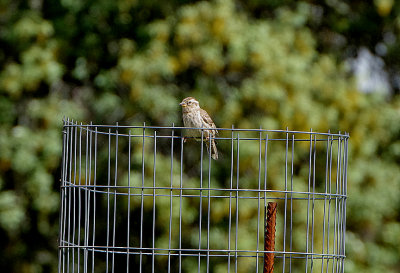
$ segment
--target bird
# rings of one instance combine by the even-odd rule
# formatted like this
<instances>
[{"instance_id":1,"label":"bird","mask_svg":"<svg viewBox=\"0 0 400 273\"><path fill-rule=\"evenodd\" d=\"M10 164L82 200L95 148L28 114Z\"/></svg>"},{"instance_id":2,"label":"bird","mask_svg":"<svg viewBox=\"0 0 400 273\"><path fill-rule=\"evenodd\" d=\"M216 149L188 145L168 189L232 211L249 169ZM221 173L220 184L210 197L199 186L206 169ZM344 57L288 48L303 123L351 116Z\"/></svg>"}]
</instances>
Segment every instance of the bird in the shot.
<instances>
[{"instance_id":1,"label":"bird","mask_svg":"<svg viewBox=\"0 0 400 273\"><path fill-rule=\"evenodd\" d=\"M180 104L182 108L182 114L183 122L185 127L206 128L211 128L209 129L195 129L187 130L187 136L197 137L201 136L203 130L203 135L205 138L208 151L211 151L211 156L214 160L218 160L218 152L214 138L218 135L218 131L213 121L209 115L204 109L200 108L199 102L193 97L185 97ZM209 147L211 144L211 149Z\"/></svg>"}]
</instances>

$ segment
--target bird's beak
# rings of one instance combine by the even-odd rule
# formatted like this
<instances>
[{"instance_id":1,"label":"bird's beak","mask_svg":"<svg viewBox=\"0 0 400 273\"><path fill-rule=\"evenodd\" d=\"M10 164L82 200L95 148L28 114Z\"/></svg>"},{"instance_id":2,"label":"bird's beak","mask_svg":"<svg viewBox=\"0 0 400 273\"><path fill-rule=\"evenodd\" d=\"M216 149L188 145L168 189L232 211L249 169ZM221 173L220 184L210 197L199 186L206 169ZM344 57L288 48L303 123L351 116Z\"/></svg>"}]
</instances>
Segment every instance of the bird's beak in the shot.
<instances>
[{"instance_id":1,"label":"bird's beak","mask_svg":"<svg viewBox=\"0 0 400 273\"><path fill-rule=\"evenodd\" d=\"M188 105L184 102L181 102L179 105L183 106L181 107L186 107Z\"/></svg>"}]
</instances>

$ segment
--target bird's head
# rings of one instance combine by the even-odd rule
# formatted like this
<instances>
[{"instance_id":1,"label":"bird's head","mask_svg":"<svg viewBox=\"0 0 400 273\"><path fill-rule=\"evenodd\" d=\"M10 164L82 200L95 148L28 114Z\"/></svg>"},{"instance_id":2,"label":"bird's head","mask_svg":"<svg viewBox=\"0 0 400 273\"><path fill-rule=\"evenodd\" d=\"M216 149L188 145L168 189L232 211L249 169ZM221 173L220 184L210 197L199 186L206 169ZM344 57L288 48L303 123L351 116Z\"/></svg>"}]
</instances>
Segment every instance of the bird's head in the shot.
<instances>
[{"instance_id":1,"label":"bird's head","mask_svg":"<svg viewBox=\"0 0 400 273\"><path fill-rule=\"evenodd\" d=\"M181 103L180 104L185 112L188 111L197 109L201 108L199 107L199 103L195 98L191 97L186 97L188 98L183 99Z\"/></svg>"}]
</instances>

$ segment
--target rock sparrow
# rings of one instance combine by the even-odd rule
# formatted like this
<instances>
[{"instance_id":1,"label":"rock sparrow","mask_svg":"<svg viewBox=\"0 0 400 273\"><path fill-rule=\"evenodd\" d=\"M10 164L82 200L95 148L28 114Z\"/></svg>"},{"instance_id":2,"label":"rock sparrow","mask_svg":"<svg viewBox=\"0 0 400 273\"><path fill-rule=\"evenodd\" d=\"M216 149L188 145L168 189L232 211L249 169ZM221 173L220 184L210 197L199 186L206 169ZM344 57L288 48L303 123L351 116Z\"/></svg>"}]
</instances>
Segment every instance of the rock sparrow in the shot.
<instances>
[{"instance_id":1,"label":"rock sparrow","mask_svg":"<svg viewBox=\"0 0 400 273\"><path fill-rule=\"evenodd\" d=\"M211 156L214 160L218 160L218 153L214 138L218 133L218 132L214 123L206 111L200 108L199 103L194 97L188 97L183 99L181 103L183 115L183 122L185 127L206 128L212 128L207 130L203 130L203 135L205 138L208 151L210 149L209 145L211 144ZM187 136L197 137L201 136L202 129L192 129L187 131Z\"/></svg>"}]
</instances>

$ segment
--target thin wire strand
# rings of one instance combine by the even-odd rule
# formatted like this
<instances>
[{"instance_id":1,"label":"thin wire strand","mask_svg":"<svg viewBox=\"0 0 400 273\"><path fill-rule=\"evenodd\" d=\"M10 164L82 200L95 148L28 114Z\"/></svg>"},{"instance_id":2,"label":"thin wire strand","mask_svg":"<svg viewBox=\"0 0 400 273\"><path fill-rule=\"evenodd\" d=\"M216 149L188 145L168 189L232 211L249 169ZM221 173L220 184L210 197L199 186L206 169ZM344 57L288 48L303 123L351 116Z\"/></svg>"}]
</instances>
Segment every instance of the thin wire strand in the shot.
<instances>
[{"instance_id":1,"label":"thin wire strand","mask_svg":"<svg viewBox=\"0 0 400 273\"><path fill-rule=\"evenodd\" d=\"M97 127L95 127L94 147L94 164L93 169L94 167L93 176L93 184L96 188L97 180L97 173L96 175L97 169ZM93 235L92 240L92 245L95 246L96 225L96 193L93 193L93 222L92 231ZM94 251L92 254L92 273L94 273L95 269L95 260Z\"/></svg>"},{"instance_id":2,"label":"thin wire strand","mask_svg":"<svg viewBox=\"0 0 400 273\"><path fill-rule=\"evenodd\" d=\"M348 196L347 195L347 178L348 158L348 143L349 135L347 132L347 138L344 138L345 146L344 158L345 162L344 164L343 183L344 183L343 188L343 192L344 196ZM346 211L347 205L346 207L347 198L345 197L343 199L344 204L343 205L344 209L343 216L343 223L342 221L343 229L343 250L342 254L345 255L345 249L346 243L345 245L346 229ZM345 272L344 263L344 259L342 259L343 266L342 267L342 273Z\"/></svg>"},{"instance_id":3,"label":"thin wire strand","mask_svg":"<svg viewBox=\"0 0 400 273\"><path fill-rule=\"evenodd\" d=\"M73 201L73 217L72 242L75 242L76 218L76 210L81 208L77 208L76 203L77 205L76 194L76 188L73 188L73 197L72 195ZM75 129L74 144L74 176L73 183L76 184L77 184L76 178L77 176L77 136L78 128ZM73 263L72 272L74 273L75 271L75 248L72 252L72 265Z\"/></svg>"},{"instance_id":4,"label":"thin wire strand","mask_svg":"<svg viewBox=\"0 0 400 273\"><path fill-rule=\"evenodd\" d=\"M211 159L212 141L212 137L210 133L209 134L209 144L208 163L208 189L209 187L208 194L208 205L207 224L207 258L206 256L207 262L206 260L207 265L206 272L208 273L210 270L210 258L209 254L210 250L210 220L211 214L210 216L211 206L211 196L210 198L211 192L210 193L211 185Z\"/></svg>"},{"instance_id":5,"label":"thin wire strand","mask_svg":"<svg viewBox=\"0 0 400 273\"><path fill-rule=\"evenodd\" d=\"M338 200L336 197L335 201L334 220L334 228L333 247L333 254L336 255L338 254L337 248L338 244L337 245L338 237L338 231L337 227L338 219ZM337 160L336 167L337 165L336 172L336 181L335 192L338 193L338 184L339 174L339 170L340 162L339 164L340 154L340 144L338 141L337 152ZM332 272L338 272L338 260L334 259L333 261L332 268Z\"/></svg>"},{"instance_id":6,"label":"thin wire strand","mask_svg":"<svg viewBox=\"0 0 400 273\"><path fill-rule=\"evenodd\" d=\"M264 230L266 229L267 225L267 199L266 195L267 191L267 180L268 170L267 166L268 160L268 152L269 136L267 133L265 138L264 155L264 219ZM265 263L265 259L263 256L264 261ZM265 265L264 263L264 267L265 269Z\"/></svg>"},{"instance_id":7,"label":"thin wire strand","mask_svg":"<svg viewBox=\"0 0 400 273\"><path fill-rule=\"evenodd\" d=\"M283 238L283 252L285 253L286 251L286 245L287 225L287 193L285 193L284 204L284 211ZM285 176L284 174L285 191L289 190L288 189L288 181L287 176L288 166L288 151L289 141L289 137L288 133L286 133L286 137L285 154ZM285 271L286 263L286 255L284 254L283 256L282 273L286 272ZM287 130L288 132L288 127Z\"/></svg>"},{"instance_id":8,"label":"thin wire strand","mask_svg":"<svg viewBox=\"0 0 400 273\"><path fill-rule=\"evenodd\" d=\"M179 199L180 197L179 203L180 201L179 214L179 249L181 249L182 249L182 203L183 185L183 181L182 177L183 171L183 146L184 140L182 137L181 141L181 145L180 162L180 192ZM181 273L182 269L182 251L180 250L179 253L179 273Z\"/></svg>"},{"instance_id":9,"label":"thin wire strand","mask_svg":"<svg viewBox=\"0 0 400 273\"><path fill-rule=\"evenodd\" d=\"M113 195L114 201L113 220L113 247L115 247L116 241L116 222L117 206L117 202L116 189L114 189L114 197ZM118 176L118 129L116 129L116 134L115 153L115 161L114 180L114 186L118 185L117 184ZM114 273L115 265L115 255L113 251L112 256L112 273Z\"/></svg>"},{"instance_id":10,"label":"thin wire strand","mask_svg":"<svg viewBox=\"0 0 400 273\"><path fill-rule=\"evenodd\" d=\"M235 273L237 273L238 269L238 254L237 252L238 248L239 220L239 191L236 191L236 208L235 206L236 214L236 218L235 225L236 223L235 234ZM240 144L239 131L237 134L237 150L236 163L237 161L236 168L236 189L239 189L239 174L240 150Z\"/></svg>"},{"instance_id":11,"label":"thin wire strand","mask_svg":"<svg viewBox=\"0 0 400 273\"><path fill-rule=\"evenodd\" d=\"M145 157L145 152L144 154L145 148L145 124L144 122L142 134L143 135L142 142L142 177L141 200L141 205L140 233L140 246L141 250L143 246L143 228L144 208L144 187L145 167L145 161L144 163ZM142 251L140 253L140 258L139 272L141 273L142 271L142 264L143 260Z\"/></svg>"},{"instance_id":12,"label":"thin wire strand","mask_svg":"<svg viewBox=\"0 0 400 273\"><path fill-rule=\"evenodd\" d=\"M322 253L324 253L325 246L326 228L326 212L327 198L325 195L324 200L323 216L322 239ZM329 135L328 137L328 141L326 147L326 157L325 176L325 192L327 195L328 191L328 178L329 158ZM321 264L321 273L323 273L324 265L324 260L322 257Z\"/></svg>"},{"instance_id":13,"label":"thin wire strand","mask_svg":"<svg viewBox=\"0 0 400 273\"><path fill-rule=\"evenodd\" d=\"M71 191L66 190L65 207L66 216L65 217L65 221L64 225L66 225L67 226L66 237L69 243L70 242L71 224L71 199L69 196L71 195ZM73 134L74 128L70 128L68 140L67 139L68 145L67 163L66 166L66 176L68 177L68 181L71 181L72 161L72 148ZM67 250L66 253L65 257L67 270L69 273L70 263L70 250Z\"/></svg>"},{"instance_id":14,"label":"thin wire strand","mask_svg":"<svg viewBox=\"0 0 400 273\"><path fill-rule=\"evenodd\" d=\"M253 132L276 133L282 133L312 135L330 136L343 137L348 137L348 135L339 133L328 133L320 132L306 131L284 130L259 129L252 129L230 128L216 128L212 130L222 131L226 131L245 132ZM170 130L173 127L167 126L150 126L142 125L144 126L120 125L84 125L84 127L114 128L125 129L144 129L142 128L149 129L162 130L166 129ZM177 126L173 128L176 130L204 130L204 127L179 127ZM65 123L65 127L76 127L76 125L69 122ZM214 139L220 139L219 137Z\"/></svg>"},{"instance_id":15,"label":"thin wire strand","mask_svg":"<svg viewBox=\"0 0 400 273\"><path fill-rule=\"evenodd\" d=\"M170 166L170 188L171 186L170 195L170 207L169 226L169 239L168 243L169 249L171 249L172 237L172 218L173 210L172 212L173 204L172 198L173 178L173 157L174 141L174 137L173 139L174 134L174 130L173 129L171 133L172 135L171 141ZM171 272L171 257L170 252L169 250L168 261L168 272ZM172 124L172 127L174 127L174 124Z\"/></svg>"},{"instance_id":16,"label":"thin wire strand","mask_svg":"<svg viewBox=\"0 0 400 273\"><path fill-rule=\"evenodd\" d=\"M106 272L108 272L109 268L109 258L110 232L110 188L109 186L107 189L107 243L106 262ZM107 178L107 182L108 186L112 185L111 184L111 134L109 134L108 137L108 159ZM109 133L111 133L111 129L109 129Z\"/></svg>"},{"instance_id":17,"label":"thin wire strand","mask_svg":"<svg viewBox=\"0 0 400 273\"><path fill-rule=\"evenodd\" d=\"M61 187L60 196L61 204L60 223L60 227L59 231L60 235L60 240L62 240L59 245L64 247L65 231L64 233L65 227L65 223L64 219L65 211L64 199L66 198L65 190ZM66 156L66 152L67 146L66 142L68 138L68 131L70 130L65 127L66 122L64 117L63 124L63 144L62 159L61 184L62 185L64 185L65 181L65 173L66 169L65 165L67 161ZM59 266L58 270L59 272L63 272L65 271L65 267L64 256L65 250L61 247L59 250ZM62 266L62 271L61 268L61 264Z\"/></svg>"},{"instance_id":18,"label":"thin wire strand","mask_svg":"<svg viewBox=\"0 0 400 273\"><path fill-rule=\"evenodd\" d=\"M89 193L85 188L85 211L84 216L85 214L84 229L84 244L88 246L88 236L89 230L88 232L89 206L88 201L89 197ZM89 140L89 133L86 133L86 140L85 167L85 185L89 185L90 184L89 179L88 167L89 155L89 145L90 147ZM87 273L88 259L88 250L84 248L84 273Z\"/></svg>"},{"instance_id":19,"label":"thin wire strand","mask_svg":"<svg viewBox=\"0 0 400 273\"><path fill-rule=\"evenodd\" d=\"M293 133L292 137L291 166L291 180L290 185L291 183L290 201L290 230L289 234L290 236L289 241L290 239L289 251L292 252L293 250L293 187L294 167L294 149L295 137ZM290 255L289 260L289 272L292 272L292 258Z\"/></svg>"},{"instance_id":20,"label":"thin wire strand","mask_svg":"<svg viewBox=\"0 0 400 273\"><path fill-rule=\"evenodd\" d=\"M257 212L257 239L256 243L257 247L256 262L256 272L258 272L259 264L259 258L258 253L259 249L260 231L260 216L261 188L261 177L262 149L261 150L262 144L262 134L260 131L259 136L259 148L258 167L258 189Z\"/></svg>"},{"instance_id":21,"label":"thin wire strand","mask_svg":"<svg viewBox=\"0 0 400 273\"><path fill-rule=\"evenodd\" d=\"M328 177L329 181L328 183L329 187L328 193L331 194L332 192L332 169L333 149L333 141L332 138L329 142L328 140L329 148L329 173ZM331 228L330 217L331 211L332 199L330 195L329 194L328 210L327 229L327 254L329 254L330 250L330 232ZM329 260L327 260L326 264L327 264L325 273L326 272L327 273L329 269Z\"/></svg>"},{"instance_id":22,"label":"thin wire strand","mask_svg":"<svg viewBox=\"0 0 400 273\"><path fill-rule=\"evenodd\" d=\"M315 181L316 157L316 135L314 135L314 139L313 158L313 177L312 204L312 225L311 248L311 252L314 253L314 235L315 227L314 223L315 215ZM313 272L314 264L313 256L311 256L311 272Z\"/></svg>"},{"instance_id":23,"label":"thin wire strand","mask_svg":"<svg viewBox=\"0 0 400 273\"><path fill-rule=\"evenodd\" d=\"M310 192L311 185L311 181L312 163L312 134L310 134L310 139L309 158L309 163L308 182L308 192ZM309 221L310 201L310 194L308 194L307 209L307 223L306 228L307 226L306 237L306 251L308 254L309 250ZM307 255L306 259L305 272L307 273L308 271L308 261L309 257Z\"/></svg>"},{"instance_id":24,"label":"thin wire strand","mask_svg":"<svg viewBox=\"0 0 400 273\"><path fill-rule=\"evenodd\" d=\"M153 171L153 217L152 236L152 273L156 272L155 271L155 254L154 256L155 250L155 238L156 218L156 163L157 143L157 131L154 131L154 144Z\"/></svg>"},{"instance_id":25,"label":"thin wire strand","mask_svg":"<svg viewBox=\"0 0 400 273\"><path fill-rule=\"evenodd\" d=\"M329 255L318 253L293 252L273 251L258 251L259 254L264 253L272 253L277 254L276 257L278 258L282 258L283 254L290 255L294 258L300 259L304 259L306 255L312 256L316 259L321 259L322 255L326 258L337 259L342 259L346 257L342 255ZM168 256L168 251L170 250L177 253L171 253L171 255L178 255L178 251L186 252L184 255L186 256L197 257L199 250L190 248L180 249L156 248L154 250L158 252L154 255L161 256ZM257 251L255 250L244 249L240 249L236 251L232 250L232 252L237 252L239 257L250 257L255 258ZM78 247L84 247L88 249L88 251L93 251L101 253L104 253L106 246L95 246L97 247L83 245ZM222 252L227 252L227 249L214 249L210 255L216 257L227 257L227 255ZM117 254L126 254L126 246L116 246L115 248L110 248ZM151 256L153 248L149 247L150 248L141 248L145 252L142 254ZM130 247L131 253L138 253L139 247ZM201 249L202 257L206 257L207 249ZM79 246L66 246L61 247L66 249L69 248L75 248ZM246 253L243 255L238 253Z\"/></svg>"},{"instance_id":26,"label":"thin wire strand","mask_svg":"<svg viewBox=\"0 0 400 273\"><path fill-rule=\"evenodd\" d=\"M73 160L72 159L73 151L72 146L73 148L73 134L75 130L72 126L70 129L70 140L69 150L69 181L72 181L72 164ZM71 228L71 189L69 189L68 200L68 233L67 231L68 237L68 242L70 242ZM72 252L68 250L67 253L67 272L70 272L70 252ZM73 263L72 266L73 268Z\"/></svg>"},{"instance_id":27,"label":"thin wire strand","mask_svg":"<svg viewBox=\"0 0 400 273\"><path fill-rule=\"evenodd\" d=\"M233 143L234 135L234 127L232 124L231 139L231 158L230 177L230 182L229 201L229 208L228 237L228 273L230 273L231 253L231 235L232 215L232 199L233 179L233 174L234 154L234 141Z\"/></svg>"},{"instance_id":28,"label":"thin wire strand","mask_svg":"<svg viewBox=\"0 0 400 273\"><path fill-rule=\"evenodd\" d=\"M127 266L127 272L129 272L129 259L130 255L129 251L130 243L130 225L131 205L131 187L130 189L131 181L131 139L130 134L131 136L131 130L129 130L128 147L128 190L127 219L127 256L126 254L127 262L126 260Z\"/></svg>"},{"instance_id":29,"label":"thin wire strand","mask_svg":"<svg viewBox=\"0 0 400 273\"><path fill-rule=\"evenodd\" d=\"M79 188L78 205L78 244L82 243L81 242L81 215L82 217L81 208L80 210L82 203L82 188ZM79 147L79 184L81 184L82 174L82 127L80 127ZM78 252L78 260L77 264L78 264L77 272L79 273L80 271L80 251L81 249L79 247Z\"/></svg>"},{"instance_id":30,"label":"thin wire strand","mask_svg":"<svg viewBox=\"0 0 400 273\"><path fill-rule=\"evenodd\" d=\"M204 137L204 131L205 130L201 129L201 144L200 163L200 178L199 205L199 234L198 243L199 247L198 264L198 273L200 273L201 267L201 254L200 250L201 250L202 222L202 205L203 189L202 191L203 185L203 149L204 145L203 141Z\"/></svg>"}]
</instances>

